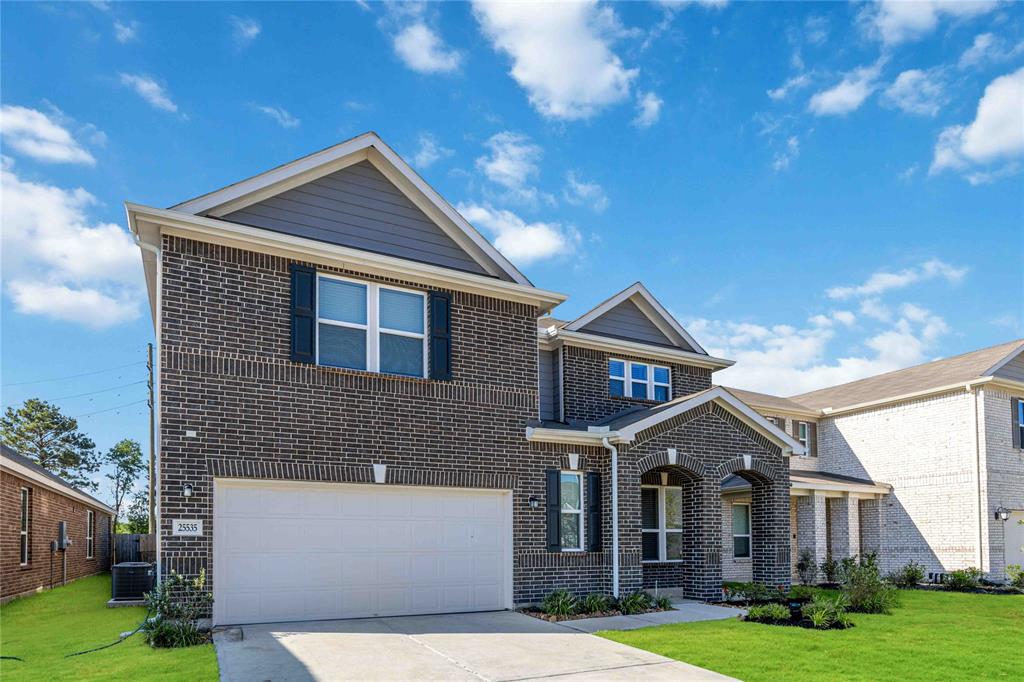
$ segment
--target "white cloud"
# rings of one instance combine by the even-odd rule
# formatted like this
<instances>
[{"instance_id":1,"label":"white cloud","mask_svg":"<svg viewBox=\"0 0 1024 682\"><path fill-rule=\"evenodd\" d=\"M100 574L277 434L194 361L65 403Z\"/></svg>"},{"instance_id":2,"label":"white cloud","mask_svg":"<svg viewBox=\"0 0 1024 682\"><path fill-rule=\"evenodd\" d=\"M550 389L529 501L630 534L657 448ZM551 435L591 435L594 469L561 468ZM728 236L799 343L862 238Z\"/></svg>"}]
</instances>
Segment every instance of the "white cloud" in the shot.
<instances>
[{"instance_id":1,"label":"white cloud","mask_svg":"<svg viewBox=\"0 0 1024 682\"><path fill-rule=\"evenodd\" d=\"M912 69L901 72L896 79L885 91L882 100L906 113L930 116L936 116L945 100L944 83L939 69L933 69L926 71L918 69Z\"/></svg>"},{"instance_id":2,"label":"white cloud","mask_svg":"<svg viewBox=\"0 0 1024 682\"><path fill-rule=\"evenodd\" d=\"M566 185L563 191L563 196L567 202L573 205L580 205L587 206L598 212L602 212L609 206L609 200L600 184L593 182L587 182L578 177L576 171L569 171L566 176Z\"/></svg>"},{"instance_id":3,"label":"white cloud","mask_svg":"<svg viewBox=\"0 0 1024 682\"><path fill-rule=\"evenodd\" d=\"M283 108L265 105L253 105L255 109L263 113L278 123L282 127L286 129L300 127L301 121Z\"/></svg>"},{"instance_id":4,"label":"white cloud","mask_svg":"<svg viewBox=\"0 0 1024 682\"><path fill-rule=\"evenodd\" d=\"M18 176L7 159L2 170L3 269L7 292L19 312L81 323L96 329L138 317L142 294L141 260L137 248L126 231L116 224L92 222L85 212L97 203L95 197L82 188L69 190L39 182L27 181Z\"/></svg>"},{"instance_id":5,"label":"white cloud","mask_svg":"<svg viewBox=\"0 0 1024 682\"><path fill-rule=\"evenodd\" d=\"M121 44L131 42L137 39L138 30L140 25L137 21L126 21L114 20L114 31L115 39Z\"/></svg>"},{"instance_id":6,"label":"white cloud","mask_svg":"<svg viewBox=\"0 0 1024 682\"><path fill-rule=\"evenodd\" d=\"M920 169L920 164L914 163L909 166L902 171L898 173L898 179L904 182L909 182L917 173Z\"/></svg>"},{"instance_id":7,"label":"white cloud","mask_svg":"<svg viewBox=\"0 0 1024 682\"><path fill-rule=\"evenodd\" d=\"M767 91L767 95L773 100L778 101L785 99L790 93L805 88L811 84L811 77L807 74L799 74L788 79L779 87Z\"/></svg>"},{"instance_id":8,"label":"white cloud","mask_svg":"<svg viewBox=\"0 0 1024 682\"><path fill-rule=\"evenodd\" d=\"M947 127L940 133L935 149L930 173L934 174L946 169L963 170L970 180L984 181L996 177L1000 172L978 171L977 166L1007 160L1024 154L1024 67L1014 72L995 79L986 88L979 102L974 121L969 124Z\"/></svg>"},{"instance_id":9,"label":"white cloud","mask_svg":"<svg viewBox=\"0 0 1024 682\"><path fill-rule=\"evenodd\" d=\"M805 21L805 35L808 42L814 45L822 45L828 40L829 22L827 17L819 15L811 15Z\"/></svg>"},{"instance_id":10,"label":"white cloud","mask_svg":"<svg viewBox=\"0 0 1024 682\"><path fill-rule=\"evenodd\" d=\"M119 76L121 84L132 89L149 104L155 108L174 113L178 111L178 107L170 98L162 86L149 76L141 74L130 74L121 72Z\"/></svg>"},{"instance_id":11,"label":"white cloud","mask_svg":"<svg viewBox=\"0 0 1024 682\"><path fill-rule=\"evenodd\" d=\"M476 159L476 167L492 182L508 190L509 199L534 203L541 193L529 183L539 175L539 162L543 154L542 148L532 142L528 136L510 131L503 131L492 136L484 144L490 150L490 154Z\"/></svg>"},{"instance_id":12,"label":"white cloud","mask_svg":"<svg viewBox=\"0 0 1024 682\"><path fill-rule=\"evenodd\" d=\"M860 67L844 75L843 79L836 85L828 89L817 93L811 97L808 107L811 112L818 116L831 115L845 115L859 108L875 90L877 86L876 82L880 73L882 64L881 60L875 64L870 66Z\"/></svg>"},{"instance_id":13,"label":"white cloud","mask_svg":"<svg viewBox=\"0 0 1024 682\"><path fill-rule=\"evenodd\" d=\"M473 11L483 31L495 49L508 55L512 59L511 77L525 90L533 107L545 117L567 120L587 119L608 106L627 99L638 70L625 68L622 61L612 50L612 43L625 33L612 6L599 6L595 0L544 4L474 2Z\"/></svg>"},{"instance_id":14,"label":"white cloud","mask_svg":"<svg viewBox=\"0 0 1024 682\"><path fill-rule=\"evenodd\" d=\"M881 302L879 298L864 298L860 304L859 312L863 315L876 320L885 322L891 320L892 316L892 312L889 306Z\"/></svg>"},{"instance_id":15,"label":"white cloud","mask_svg":"<svg viewBox=\"0 0 1024 682\"><path fill-rule=\"evenodd\" d=\"M249 17L243 17L229 14L228 21L231 27L232 36L235 46L239 49L243 49L247 47L251 44L258 38L262 31L261 23L257 20Z\"/></svg>"},{"instance_id":16,"label":"white cloud","mask_svg":"<svg viewBox=\"0 0 1024 682\"><path fill-rule=\"evenodd\" d=\"M502 254L518 265L526 266L538 261L570 255L578 248L581 240L579 233L572 227L554 223L537 222L529 223L510 211L496 209L488 205L468 204L459 204L457 210L471 223L482 227L495 236L494 244Z\"/></svg>"},{"instance_id":17,"label":"white cloud","mask_svg":"<svg viewBox=\"0 0 1024 682\"><path fill-rule=\"evenodd\" d=\"M790 136L786 141L785 147L776 153L773 159L772 166L773 170L780 171L787 169L791 164L799 155L800 151L799 140L796 136Z\"/></svg>"},{"instance_id":18,"label":"white cloud","mask_svg":"<svg viewBox=\"0 0 1024 682\"><path fill-rule=\"evenodd\" d=\"M463 57L458 51L447 49L442 40L435 31L422 22L418 22L406 26L393 37L393 45L396 53L409 68L421 73L448 73L458 70Z\"/></svg>"},{"instance_id":19,"label":"white cloud","mask_svg":"<svg viewBox=\"0 0 1024 682\"><path fill-rule=\"evenodd\" d=\"M651 126L659 120L663 101L655 92L647 92L645 93L637 93L637 114L633 121L633 125L640 128L647 128Z\"/></svg>"},{"instance_id":20,"label":"white cloud","mask_svg":"<svg viewBox=\"0 0 1024 682\"><path fill-rule=\"evenodd\" d=\"M7 147L41 162L52 163L78 163L95 166L95 159L89 151L85 149L63 125L59 119L63 118L59 110L55 110L53 117L35 109L13 105L3 105L0 109L0 132Z\"/></svg>"},{"instance_id":21,"label":"white cloud","mask_svg":"<svg viewBox=\"0 0 1024 682\"><path fill-rule=\"evenodd\" d=\"M412 158L414 165L418 168L426 168L441 159L450 157L454 154L454 150L442 146L436 136L430 133L423 132L419 135L418 142L418 148Z\"/></svg>"},{"instance_id":22,"label":"white cloud","mask_svg":"<svg viewBox=\"0 0 1024 682\"><path fill-rule=\"evenodd\" d=\"M902 0L882 0L878 3L866 5L861 16L870 33L887 45L893 45L922 38L935 29L941 18L966 19L993 11L998 4L996 0L919 0L912 1Z\"/></svg>"},{"instance_id":23,"label":"white cloud","mask_svg":"<svg viewBox=\"0 0 1024 682\"><path fill-rule=\"evenodd\" d=\"M1006 40L991 33L984 33L976 36L971 46L962 53L958 61L958 67L963 70L989 63L995 63L1009 60L1024 52L1024 41L1011 46Z\"/></svg>"},{"instance_id":24,"label":"white cloud","mask_svg":"<svg viewBox=\"0 0 1024 682\"><path fill-rule=\"evenodd\" d=\"M956 267L935 258L916 266L904 269L897 272L878 271L870 275L866 281L859 285L830 287L826 292L829 298L841 300L852 298L874 297L891 290L901 289L916 283L937 279L942 279L952 284L958 284L969 270L965 267Z\"/></svg>"}]
</instances>

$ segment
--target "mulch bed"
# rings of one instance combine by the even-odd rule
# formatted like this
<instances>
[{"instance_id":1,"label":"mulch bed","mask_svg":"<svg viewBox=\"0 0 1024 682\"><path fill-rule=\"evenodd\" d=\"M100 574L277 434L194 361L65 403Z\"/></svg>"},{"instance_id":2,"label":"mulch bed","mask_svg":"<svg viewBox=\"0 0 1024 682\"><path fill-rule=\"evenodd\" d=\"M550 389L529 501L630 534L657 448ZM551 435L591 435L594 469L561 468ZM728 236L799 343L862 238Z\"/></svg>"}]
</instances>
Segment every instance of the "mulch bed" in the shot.
<instances>
[{"instance_id":1,"label":"mulch bed","mask_svg":"<svg viewBox=\"0 0 1024 682\"><path fill-rule=\"evenodd\" d=\"M651 613L672 610L676 609L665 609L653 608L633 614L624 614L618 610L613 610L581 614L574 614L567 616L558 616L547 614L536 608L526 607L527 608L517 609L519 612L532 617L551 622L555 622L624 615L641 615L647 613Z\"/></svg>"}]
</instances>

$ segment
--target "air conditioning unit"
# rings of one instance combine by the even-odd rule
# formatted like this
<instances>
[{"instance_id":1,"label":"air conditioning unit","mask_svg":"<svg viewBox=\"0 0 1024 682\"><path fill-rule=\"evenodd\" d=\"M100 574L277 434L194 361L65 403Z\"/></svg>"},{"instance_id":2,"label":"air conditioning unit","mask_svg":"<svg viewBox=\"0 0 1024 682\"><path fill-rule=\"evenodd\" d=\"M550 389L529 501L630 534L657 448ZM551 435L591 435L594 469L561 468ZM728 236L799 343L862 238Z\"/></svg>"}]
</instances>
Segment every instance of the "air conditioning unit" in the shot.
<instances>
[{"instance_id":1,"label":"air conditioning unit","mask_svg":"<svg viewBox=\"0 0 1024 682\"><path fill-rule=\"evenodd\" d=\"M116 601L133 601L142 600L145 593L149 592L153 589L155 576L155 569L153 565L145 562L122 562L112 566L112 599Z\"/></svg>"}]
</instances>

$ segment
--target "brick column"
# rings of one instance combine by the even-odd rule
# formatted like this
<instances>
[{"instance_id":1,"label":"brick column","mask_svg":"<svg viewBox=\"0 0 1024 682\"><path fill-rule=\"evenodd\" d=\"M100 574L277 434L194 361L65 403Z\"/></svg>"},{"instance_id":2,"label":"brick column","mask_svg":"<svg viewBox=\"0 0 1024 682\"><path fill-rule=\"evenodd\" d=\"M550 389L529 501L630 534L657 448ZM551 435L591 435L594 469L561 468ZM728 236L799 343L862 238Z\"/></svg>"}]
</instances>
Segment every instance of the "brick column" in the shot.
<instances>
[{"instance_id":1,"label":"brick column","mask_svg":"<svg viewBox=\"0 0 1024 682\"><path fill-rule=\"evenodd\" d=\"M806 549L812 552L818 565L827 558L827 549L828 545L826 515L826 497L818 494L797 497L797 547L798 553Z\"/></svg>"},{"instance_id":2,"label":"brick column","mask_svg":"<svg viewBox=\"0 0 1024 682\"><path fill-rule=\"evenodd\" d=\"M721 549L722 544L720 483L716 480L702 479L683 483L683 516L686 565L685 582L685 597L703 600L717 600L721 598L722 576Z\"/></svg>"},{"instance_id":3,"label":"brick column","mask_svg":"<svg viewBox=\"0 0 1024 682\"><path fill-rule=\"evenodd\" d=\"M752 483L751 525L752 543L752 573L753 581L770 586L790 586L791 580L789 482L788 475L781 475L778 480Z\"/></svg>"},{"instance_id":4,"label":"brick column","mask_svg":"<svg viewBox=\"0 0 1024 682\"><path fill-rule=\"evenodd\" d=\"M832 547L833 558L837 560L848 557L857 557L860 552L860 520L858 499L849 497L831 498L830 503L832 507L831 521Z\"/></svg>"},{"instance_id":5,"label":"brick column","mask_svg":"<svg viewBox=\"0 0 1024 682\"><path fill-rule=\"evenodd\" d=\"M860 543L860 551L861 555L873 552L879 553L879 562L883 560L882 554L883 538L883 524L882 520L883 506L882 499L866 499L860 501L859 509L861 538Z\"/></svg>"}]
</instances>

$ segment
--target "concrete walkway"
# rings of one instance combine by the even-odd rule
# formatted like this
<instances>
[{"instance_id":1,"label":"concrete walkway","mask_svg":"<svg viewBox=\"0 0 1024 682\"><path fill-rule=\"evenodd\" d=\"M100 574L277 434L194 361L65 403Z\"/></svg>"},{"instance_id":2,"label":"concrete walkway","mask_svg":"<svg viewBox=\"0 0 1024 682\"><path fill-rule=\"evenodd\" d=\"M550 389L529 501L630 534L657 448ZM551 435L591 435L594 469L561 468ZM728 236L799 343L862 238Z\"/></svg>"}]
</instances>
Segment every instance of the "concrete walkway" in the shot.
<instances>
[{"instance_id":1,"label":"concrete walkway","mask_svg":"<svg viewBox=\"0 0 1024 682\"><path fill-rule=\"evenodd\" d=\"M732 679L703 669L559 625L514 612L495 612L242 626L243 639L234 641L228 632L216 632L214 638L222 680L229 682L331 680L532 680L554 678L567 681L628 680L727 680Z\"/></svg>"},{"instance_id":2,"label":"concrete walkway","mask_svg":"<svg viewBox=\"0 0 1024 682\"><path fill-rule=\"evenodd\" d=\"M695 622L709 620L720 620L739 617L747 612L743 609L724 607L693 601L673 601L674 610L627 616L625 615L564 621L559 624L581 632L592 633L604 630L630 630L666 624Z\"/></svg>"}]
</instances>

